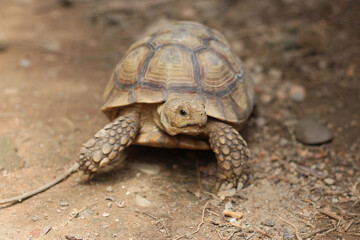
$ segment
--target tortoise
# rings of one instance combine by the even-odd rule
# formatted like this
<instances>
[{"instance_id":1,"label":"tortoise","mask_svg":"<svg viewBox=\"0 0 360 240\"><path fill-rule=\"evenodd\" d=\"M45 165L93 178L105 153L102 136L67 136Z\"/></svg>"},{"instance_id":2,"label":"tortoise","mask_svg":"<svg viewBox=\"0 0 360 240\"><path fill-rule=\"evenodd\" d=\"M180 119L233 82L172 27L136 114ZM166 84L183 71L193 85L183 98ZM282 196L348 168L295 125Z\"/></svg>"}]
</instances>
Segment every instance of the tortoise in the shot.
<instances>
[{"instance_id":1,"label":"tortoise","mask_svg":"<svg viewBox=\"0 0 360 240\"><path fill-rule=\"evenodd\" d=\"M110 164L118 158L123 150L131 144L168 148L178 148L208 150L212 149L217 159L217 173L216 190L222 185L230 183L234 186L244 180L246 164L250 154L245 141L238 132L244 124L251 112L254 104L254 83L240 60L231 50L229 44L221 33L200 23L181 21L154 33L135 42L124 55L116 66L104 92L104 104L101 109L111 121L82 146L78 158L79 170L89 178L97 174L99 170Z\"/></svg>"}]
</instances>

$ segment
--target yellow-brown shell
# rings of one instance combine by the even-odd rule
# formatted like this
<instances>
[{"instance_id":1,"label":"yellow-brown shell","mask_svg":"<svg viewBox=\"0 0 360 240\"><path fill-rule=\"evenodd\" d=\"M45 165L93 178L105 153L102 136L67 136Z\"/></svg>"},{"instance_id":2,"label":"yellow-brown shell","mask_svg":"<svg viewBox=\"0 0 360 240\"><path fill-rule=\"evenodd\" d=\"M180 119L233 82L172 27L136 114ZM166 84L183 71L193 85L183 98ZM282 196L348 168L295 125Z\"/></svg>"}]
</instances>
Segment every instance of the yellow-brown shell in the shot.
<instances>
[{"instance_id":1,"label":"yellow-brown shell","mask_svg":"<svg viewBox=\"0 0 360 240\"><path fill-rule=\"evenodd\" d=\"M241 61L230 49L229 45L222 34L215 30L194 22L179 22L174 25L163 29L134 43L118 63L104 92L105 103L101 110L109 116L117 108L136 103L160 103L176 97L188 97L201 99L204 101L207 115L214 118L237 125L243 123L249 116L253 108L254 90L254 85L250 76L245 70Z\"/></svg>"}]
</instances>

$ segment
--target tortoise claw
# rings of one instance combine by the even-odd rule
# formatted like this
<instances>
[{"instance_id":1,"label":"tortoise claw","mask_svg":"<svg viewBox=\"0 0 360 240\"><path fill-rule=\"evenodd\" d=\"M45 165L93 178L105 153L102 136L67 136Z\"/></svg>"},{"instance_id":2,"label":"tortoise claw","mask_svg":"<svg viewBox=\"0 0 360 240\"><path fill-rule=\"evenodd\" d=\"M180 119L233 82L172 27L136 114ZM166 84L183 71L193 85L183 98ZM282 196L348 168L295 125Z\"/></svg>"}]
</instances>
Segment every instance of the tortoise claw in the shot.
<instances>
[{"instance_id":1,"label":"tortoise claw","mask_svg":"<svg viewBox=\"0 0 360 240\"><path fill-rule=\"evenodd\" d=\"M80 151L78 161L80 165L79 170L82 172L85 179L89 180L95 176L98 172L101 169L116 162L120 158L125 159L124 157L120 157L120 153L128 146L132 143L137 133L139 124L138 123L138 117L136 118L134 114L128 114L117 118L112 122L108 124L102 129L96 133L94 137L84 144Z\"/></svg>"},{"instance_id":2,"label":"tortoise claw","mask_svg":"<svg viewBox=\"0 0 360 240\"><path fill-rule=\"evenodd\" d=\"M218 169L217 176L217 181L212 190L215 191L221 191L226 190L244 183L244 179L246 164L250 156L250 152L247 147L245 140L241 137L237 130L230 126L221 122L213 121L208 123L207 132L208 132L210 145L216 156L217 160Z\"/></svg>"}]
</instances>

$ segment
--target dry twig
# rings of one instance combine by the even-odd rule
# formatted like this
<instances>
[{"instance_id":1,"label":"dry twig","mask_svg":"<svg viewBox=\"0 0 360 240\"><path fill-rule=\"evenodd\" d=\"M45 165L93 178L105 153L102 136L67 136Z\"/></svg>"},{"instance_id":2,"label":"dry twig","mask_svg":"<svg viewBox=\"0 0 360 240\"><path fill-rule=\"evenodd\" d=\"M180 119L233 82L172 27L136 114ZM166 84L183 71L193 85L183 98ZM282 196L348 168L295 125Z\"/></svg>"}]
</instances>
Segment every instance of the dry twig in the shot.
<instances>
[{"instance_id":1,"label":"dry twig","mask_svg":"<svg viewBox=\"0 0 360 240\"><path fill-rule=\"evenodd\" d=\"M278 215L276 215L279 219L283 221L293 227L295 231L295 234L298 240L302 240L301 239L299 235L297 227L295 225L283 218Z\"/></svg>"},{"instance_id":2,"label":"dry twig","mask_svg":"<svg viewBox=\"0 0 360 240\"><path fill-rule=\"evenodd\" d=\"M333 228L334 227L326 227L328 228L320 229L311 233L305 237L305 239L310 238L316 235L317 234L318 234Z\"/></svg>"},{"instance_id":3,"label":"dry twig","mask_svg":"<svg viewBox=\"0 0 360 240\"><path fill-rule=\"evenodd\" d=\"M318 213L319 212L332 218L339 221L339 222L343 222L345 220L340 216L338 215L334 212L329 209L325 208L323 209L318 209Z\"/></svg>"},{"instance_id":4,"label":"dry twig","mask_svg":"<svg viewBox=\"0 0 360 240\"><path fill-rule=\"evenodd\" d=\"M235 232L235 228L232 232L225 240L230 240L234 234Z\"/></svg>"},{"instance_id":5,"label":"dry twig","mask_svg":"<svg viewBox=\"0 0 360 240\"><path fill-rule=\"evenodd\" d=\"M157 221L156 224L159 223L162 225L160 227L156 229L156 231L160 230L161 228L165 228L164 229L166 233L167 237L171 237L171 236L168 230L163 221L155 216L152 215L152 214L145 212L141 212L136 210L136 212L141 213L150 217ZM155 237L155 234L154 235Z\"/></svg>"},{"instance_id":6,"label":"dry twig","mask_svg":"<svg viewBox=\"0 0 360 240\"><path fill-rule=\"evenodd\" d=\"M344 228L345 232L349 229L352 224L354 223L355 219L352 219Z\"/></svg>"},{"instance_id":7,"label":"dry twig","mask_svg":"<svg viewBox=\"0 0 360 240\"><path fill-rule=\"evenodd\" d=\"M88 208L100 202L95 202L91 204L83 207L72 215L64 224L63 226L65 226L76 217L83 211Z\"/></svg>"},{"instance_id":8,"label":"dry twig","mask_svg":"<svg viewBox=\"0 0 360 240\"><path fill-rule=\"evenodd\" d=\"M68 177L73 173L76 172L80 164L76 163L71 167L64 173L58 177L46 184L36 189L26 193L10 198L2 200L0 200L0 205L3 204L18 202L20 202L25 199L29 198L42 192L48 189L62 181Z\"/></svg>"},{"instance_id":9,"label":"dry twig","mask_svg":"<svg viewBox=\"0 0 360 240\"><path fill-rule=\"evenodd\" d=\"M237 224L230 223L231 225L241 229L242 230L244 230L252 232L256 232L261 233L261 234L266 236L270 238L271 238L271 236L265 232L260 229L252 228L243 227Z\"/></svg>"},{"instance_id":10,"label":"dry twig","mask_svg":"<svg viewBox=\"0 0 360 240\"><path fill-rule=\"evenodd\" d=\"M197 229L193 232L189 234L193 235L196 234L200 229L200 228L204 222L205 215L205 211L209 202L209 199L205 204L203 209L202 212L202 219L200 223L198 224ZM181 236L176 238L173 240L178 240L187 236L183 235Z\"/></svg>"}]
</instances>

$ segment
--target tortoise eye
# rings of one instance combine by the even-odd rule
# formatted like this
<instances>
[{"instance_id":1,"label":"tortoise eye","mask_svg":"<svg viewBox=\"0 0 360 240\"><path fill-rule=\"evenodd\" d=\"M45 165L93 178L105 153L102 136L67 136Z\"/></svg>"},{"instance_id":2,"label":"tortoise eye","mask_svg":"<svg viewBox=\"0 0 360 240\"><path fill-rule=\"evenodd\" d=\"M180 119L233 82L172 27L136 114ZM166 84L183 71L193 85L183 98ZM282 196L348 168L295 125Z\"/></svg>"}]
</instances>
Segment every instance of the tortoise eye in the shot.
<instances>
[{"instance_id":1,"label":"tortoise eye","mask_svg":"<svg viewBox=\"0 0 360 240\"><path fill-rule=\"evenodd\" d=\"M181 109L182 110L179 110L180 115L182 116L186 116L188 114L185 110Z\"/></svg>"}]
</instances>

